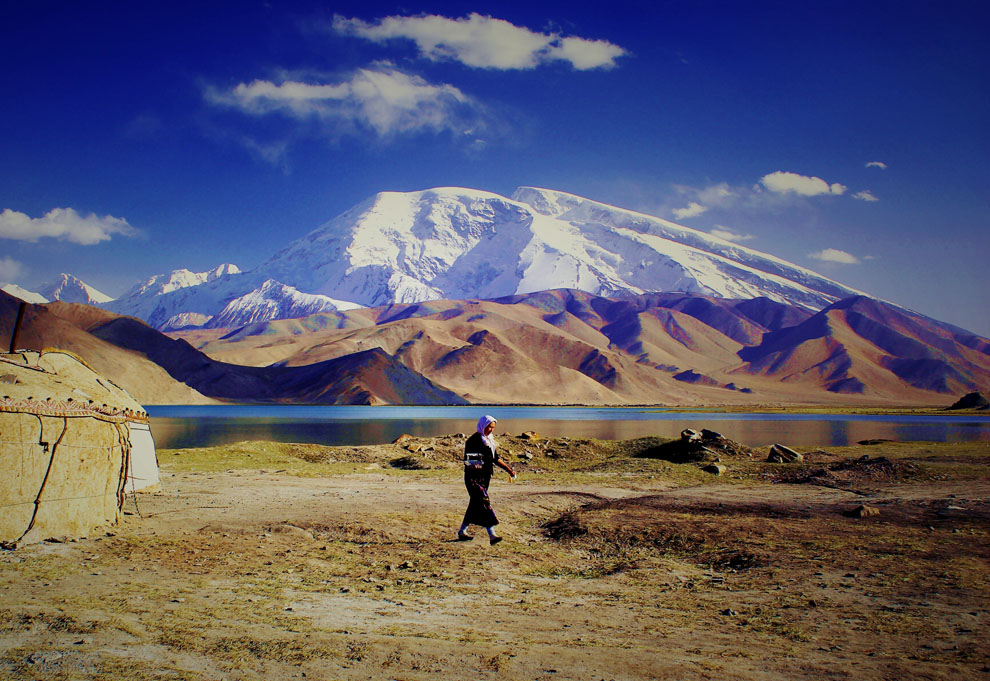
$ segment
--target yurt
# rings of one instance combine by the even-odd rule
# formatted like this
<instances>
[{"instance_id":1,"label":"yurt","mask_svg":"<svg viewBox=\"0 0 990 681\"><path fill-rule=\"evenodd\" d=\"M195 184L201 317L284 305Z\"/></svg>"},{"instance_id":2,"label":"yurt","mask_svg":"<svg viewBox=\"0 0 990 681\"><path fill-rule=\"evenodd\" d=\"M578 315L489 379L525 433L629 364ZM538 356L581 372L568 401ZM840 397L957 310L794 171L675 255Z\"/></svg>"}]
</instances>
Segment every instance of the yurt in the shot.
<instances>
[{"instance_id":1,"label":"yurt","mask_svg":"<svg viewBox=\"0 0 990 681\"><path fill-rule=\"evenodd\" d=\"M54 537L60 538L86 536L98 527L117 523L126 494L142 489L153 489L159 482L157 461L146 412L127 392L93 370L73 354L56 350L38 352L28 351L0 354L0 542L10 545L33 543Z\"/></svg>"}]
</instances>

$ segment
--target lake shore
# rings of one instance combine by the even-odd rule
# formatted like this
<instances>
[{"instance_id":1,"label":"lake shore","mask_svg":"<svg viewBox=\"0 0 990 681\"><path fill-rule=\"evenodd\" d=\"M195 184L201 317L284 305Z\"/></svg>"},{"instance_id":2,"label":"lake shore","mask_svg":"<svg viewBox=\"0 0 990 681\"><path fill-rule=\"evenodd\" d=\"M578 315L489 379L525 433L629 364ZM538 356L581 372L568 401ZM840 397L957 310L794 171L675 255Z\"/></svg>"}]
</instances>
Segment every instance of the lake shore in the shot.
<instances>
[{"instance_id":1,"label":"lake shore","mask_svg":"<svg viewBox=\"0 0 990 681\"><path fill-rule=\"evenodd\" d=\"M346 445L386 444L405 433L431 438L452 432L472 432L479 416L487 412L516 431L535 430L551 437L574 437L622 440L648 436L677 437L684 428L712 428L750 447L780 443L796 446L845 446L867 439L918 440L946 442L983 440L990 441L987 413L929 412L918 408L892 414L779 411L771 412L721 411L714 408L697 411L657 410L642 408L475 406L468 407L248 405L148 407L152 429L159 447L172 448L206 447L248 440Z\"/></svg>"},{"instance_id":2,"label":"lake shore","mask_svg":"<svg viewBox=\"0 0 990 681\"><path fill-rule=\"evenodd\" d=\"M499 436L499 448L520 473L515 485L498 475L490 490L505 541L491 547L478 527L473 542L452 541L467 501L458 465L464 438L450 435L355 447L245 442L210 448L159 451L163 489L127 498L123 522L78 541L52 541L0 553L0 669L8 678L219 679L425 679L488 676L512 679L747 679L892 678L973 679L990 672L990 643L983 634L990 620L990 443L885 442L868 446L798 448L804 461L786 464L767 463L768 448L721 450L718 460L677 463L657 457L658 438L620 441ZM714 462L724 467L717 476L702 469Z\"/></svg>"}]
</instances>

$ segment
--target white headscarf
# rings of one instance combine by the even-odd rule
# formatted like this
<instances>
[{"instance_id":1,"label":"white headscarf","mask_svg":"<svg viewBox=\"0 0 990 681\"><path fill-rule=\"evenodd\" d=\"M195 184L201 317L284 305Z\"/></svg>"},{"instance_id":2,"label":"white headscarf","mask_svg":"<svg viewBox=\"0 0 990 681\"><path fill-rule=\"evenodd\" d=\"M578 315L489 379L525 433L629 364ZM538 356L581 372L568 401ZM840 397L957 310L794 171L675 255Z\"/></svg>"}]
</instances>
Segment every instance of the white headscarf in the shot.
<instances>
[{"instance_id":1,"label":"white headscarf","mask_svg":"<svg viewBox=\"0 0 990 681\"><path fill-rule=\"evenodd\" d=\"M485 430L489 424L497 423L497 419L489 415L484 415L479 420L477 426L477 431L481 436L486 445L491 448L491 449L494 454L496 447L494 438L485 434Z\"/></svg>"}]
</instances>

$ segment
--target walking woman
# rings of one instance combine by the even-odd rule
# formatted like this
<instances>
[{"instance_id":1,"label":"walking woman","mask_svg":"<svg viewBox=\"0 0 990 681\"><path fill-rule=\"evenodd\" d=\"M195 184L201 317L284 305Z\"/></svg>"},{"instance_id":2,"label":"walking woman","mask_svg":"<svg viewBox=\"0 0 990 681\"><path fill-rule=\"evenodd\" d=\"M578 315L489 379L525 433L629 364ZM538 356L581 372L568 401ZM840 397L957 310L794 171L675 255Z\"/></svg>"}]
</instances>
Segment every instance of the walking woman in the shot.
<instances>
[{"instance_id":1,"label":"walking woman","mask_svg":"<svg viewBox=\"0 0 990 681\"><path fill-rule=\"evenodd\" d=\"M465 443L464 466L464 480L469 496L469 503L457 538L462 541L469 541L474 537L466 532L470 525L479 525L486 528L492 546L503 539L495 533L495 526L499 523L489 501L488 488L496 464L515 479L515 473L511 466L497 456L495 440L492 436L497 420L489 415L484 415L478 421L477 432L471 435Z\"/></svg>"}]
</instances>

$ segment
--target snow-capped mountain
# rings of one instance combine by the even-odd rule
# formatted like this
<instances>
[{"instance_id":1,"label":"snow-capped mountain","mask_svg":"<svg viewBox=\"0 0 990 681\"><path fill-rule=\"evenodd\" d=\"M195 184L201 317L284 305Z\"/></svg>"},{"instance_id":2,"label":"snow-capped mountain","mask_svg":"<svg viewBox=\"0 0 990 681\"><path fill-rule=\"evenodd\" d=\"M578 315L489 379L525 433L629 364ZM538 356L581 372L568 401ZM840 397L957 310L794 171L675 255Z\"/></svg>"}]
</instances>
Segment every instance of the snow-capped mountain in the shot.
<instances>
[{"instance_id":1,"label":"snow-capped mountain","mask_svg":"<svg viewBox=\"0 0 990 681\"><path fill-rule=\"evenodd\" d=\"M288 246L254 271L305 291L330 294L369 306L443 298L489 298L556 288L574 288L601 295L655 291L679 291L737 298L765 297L817 310L841 297L861 293L796 265L668 221L551 190L526 187L518 189L511 199L492 193L461 188L441 188L409 193L383 192L360 204Z\"/></svg>"},{"instance_id":2,"label":"snow-capped mountain","mask_svg":"<svg viewBox=\"0 0 990 681\"><path fill-rule=\"evenodd\" d=\"M74 276L62 272L57 280L42 287L38 293L50 301L60 300L65 302L98 305L109 302L112 298Z\"/></svg>"},{"instance_id":3,"label":"snow-capped mountain","mask_svg":"<svg viewBox=\"0 0 990 681\"><path fill-rule=\"evenodd\" d=\"M159 330L167 332L195 328L205 327L213 317L206 314L191 312L176 314L160 325Z\"/></svg>"},{"instance_id":4,"label":"snow-capped mountain","mask_svg":"<svg viewBox=\"0 0 990 681\"><path fill-rule=\"evenodd\" d=\"M33 291L28 290L16 284L8 283L10 284L0 284L0 290L5 292L28 303L38 304L42 304L50 302L47 298Z\"/></svg>"},{"instance_id":5,"label":"snow-capped mountain","mask_svg":"<svg viewBox=\"0 0 990 681\"><path fill-rule=\"evenodd\" d=\"M224 328L271 320L299 318L322 312L353 309L361 306L345 301L336 300L323 295L307 294L273 280L266 280L261 287L233 300L205 325L210 328Z\"/></svg>"},{"instance_id":6,"label":"snow-capped mountain","mask_svg":"<svg viewBox=\"0 0 990 681\"><path fill-rule=\"evenodd\" d=\"M240 269L235 265L227 263L207 272L194 273L186 269L173 270L171 273L155 275L144 282L136 285L124 294L121 299L128 298L151 297L168 293L175 290L199 285L219 278L225 275L240 273Z\"/></svg>"},{"instance_id":7,"label":"snow-capped mountain","mask_svg":"<svg viewBox=\"0 0 990 681\"><path fill-rule=\"evenodd\" d=\"M254 288L256 279L244 277L237 265L223 264L212 270L204 272L192 272L186 269L179 269L167 274L156 275L137 285L104 307L116 313L141 318L157 328L176 328L204 323L217 314L231 300Z\"/></svg>"},{"instance_id":8,"label":"snow-capped mountain","mask_svg":"<svg viewBox=\"0 0 990 681\"><path fill-rule=\"evenodd\" d=\"M459 188L439 188L415 192L382 192L362 202L291 244L254 269L243 273L230 264L201 274L182 270L152 278L105 307L115 312L140 317L159 328L206 324L216 327L309 314L309 309L342 309L343 300L363 307L437 299L491 298L558 288L576 289L603 296L674 290L730 298L764 297L816 311L836 300L862 293L775 257L666 220L552 190L521 187L509 198L490 192ZM299 298L307 294L326 297L322 302Z\"/></svg>"}]
</instances>

